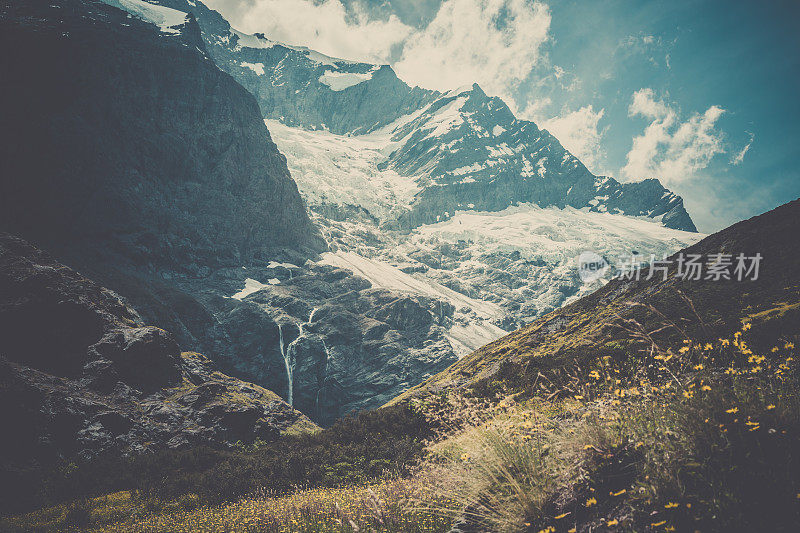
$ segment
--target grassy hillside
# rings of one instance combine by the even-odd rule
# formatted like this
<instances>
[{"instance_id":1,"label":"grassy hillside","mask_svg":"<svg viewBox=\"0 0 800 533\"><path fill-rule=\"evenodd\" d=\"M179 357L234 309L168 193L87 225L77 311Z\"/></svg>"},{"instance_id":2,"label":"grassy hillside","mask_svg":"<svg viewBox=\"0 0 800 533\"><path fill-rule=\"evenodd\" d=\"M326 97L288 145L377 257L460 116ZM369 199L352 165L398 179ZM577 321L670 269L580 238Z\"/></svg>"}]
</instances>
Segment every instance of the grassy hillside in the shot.
<instances>
[{"instance_id":1,"label":"grassy hillside","mask_svg":"<svg viewBox=\"0 0 800 533\"><path fill-rule=\"evenodd\" d=\"M800 341L800 284L795 270L800 263L800 202L794 202L706 238L685 253L760 253L764 257L757 281L614 280L595 293L485 347L395 401L395 405L347 420L314 435L284 437L273 443L225 451L188 450L118 465L95 465L95 471L60 474L59 483L80 487L84 498L0 522L0 529L23 531L65 530L75 526L102 531L232 531L531 532L535 533L617 531L795 531L800 520L800 387L796 347ZM125 471L125 479L114 485L98 481Z\"/></svg>"}]
</instances>

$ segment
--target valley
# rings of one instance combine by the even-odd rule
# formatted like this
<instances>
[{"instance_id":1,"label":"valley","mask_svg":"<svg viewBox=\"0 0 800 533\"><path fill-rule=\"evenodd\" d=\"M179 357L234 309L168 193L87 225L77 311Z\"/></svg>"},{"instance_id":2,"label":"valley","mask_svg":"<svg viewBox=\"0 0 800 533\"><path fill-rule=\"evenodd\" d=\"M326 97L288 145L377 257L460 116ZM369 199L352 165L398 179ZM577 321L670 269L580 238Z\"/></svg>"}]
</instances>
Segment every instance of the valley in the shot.
<instances>
[{"instance_id":1,"label":"valley","mask_svg":"<svg viewBox=\"0 0 800 533\"><path fill-rule=\"evenodd\" d=\"M218 12L196 0L28 0L0 3L0 32L9 52L0 57L0 116L5 135L0 152L0 419L7 430L0 441L0 531L38 531L513 532L789 530L800 516L797 455L800 426L796 352L798 338L798 199L709 235L699 233L683 199L650 174L633 181L595 174L554 135L475 83L444 91L411 86L389 65L354 61L236 29ZM764 260L759 272L739 280L728 269L737 253ZM688 253L719 274L688 279L675 264ZM624 268L668 260L662 275L620 276ZM586 278L579 257L586 251L607 267L599 276Z\"/></svg>"}]
</instances>

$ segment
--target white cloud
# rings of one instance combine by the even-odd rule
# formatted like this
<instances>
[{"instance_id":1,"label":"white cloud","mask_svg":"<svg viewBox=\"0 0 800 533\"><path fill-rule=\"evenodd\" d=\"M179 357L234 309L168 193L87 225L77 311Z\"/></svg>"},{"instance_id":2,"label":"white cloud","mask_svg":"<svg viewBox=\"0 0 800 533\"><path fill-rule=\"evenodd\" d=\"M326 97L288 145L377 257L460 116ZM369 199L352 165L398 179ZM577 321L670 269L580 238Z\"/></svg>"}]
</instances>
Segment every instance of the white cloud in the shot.
<instances>
[{"instance_id":1,"label":"white cloud","mask_svg":"<svg viewBox=\"0 0 800 533\"><path fill-rule=\"evenodd\" d=\"M348 13L340 0L326 0L319 2L308 0L257 0L237 11L233 24L237 29L248 33L261 32L273 40L306 46L328 55L367 62L384 63L388 62L394 50L402 44L414 30L393 15L384 20L373 19L356 5Z\"/></svg>"},{"instance_id":2,"label":"white cloud","mask_svg":"<svg viewBox=\"0 0 800 533\"><path fill-rule=\"evenodd\" d=\"M729 162L733 165L738 165L742 163L754 140L755 136L753 132L747 132L749 135L749 140L742 149L733 156Z\"/></svg>"},{"instance_id":3,"label":"white cloud","mask_svg":"<svg viewBox=\"0 0 800 533\"><path fill-rule=\"evenodd\" d=\"M394 66L400 77L412 84L440 90L446 90L476 82L490 94L507 97L511 89L528 76L541 57L540 47L548 40L551 17L548 7L542 3L523 0L446 0L428 26L410 36L405 44L401 59Z\"/></svg>"},{"instance_id":4,"label":"white cloud","mask_svg":"<svg viewBox=\"0 0 800 533\"><path fill-rule=\"evenodd\" d=\"M629 115L633 116L638 114L651 119L664 119L671 111L663 101L656 100L653 89L645 88L638 91L633 95L632 102L629 107Z\"/></svg>"},{"instance_id":5,"label":"white cloud","mask_svg":"<svg viewBox=\"0 0 800 533\"><path fill-rule=\"evenodd\" d=\"M254 0L225 9L234 27L248 33L262 32L274 40L308 47L331 56L376 63L391 63L400 77L410 84L438 90L448 90L477 82L488 94L501 96L511 103L514 88L529 75L536 64L547 67L541 47L549 38L551 15L548 7L539 1L523 0L444 0L434 18L424 28L416 29L404 24L396 15L375 19L357 3L352 3L346 8L341 0ZM560 79L566 71L556 66L551 74ZM208 0L212 6L225 0Z\"/></svg>"},{"instance_id":6,"label":"white cloud","mask_svg":"<svg viewBox=\"0 0 800 533\"><path fill-rule=\"evenodd\" d=\"M545 109L552 105L552 99L549 97L542 97L528 101L524 108L519 109L514 101L507 102L512 111L518 118L522 118L527 120L531 120L539 124L545 121Z\"/></svg>"},{"instance_id":7,"label":"white cloud","mask_svg":"<svg viewBox=\"0 0 800 533\"><path fill-rule=\"evenodd\" d=\"M643 116L650 121L642 135L635 137L625 165L621 170L622 176L629 179L638 179L656 177L666 184L673 184L691 179L699 170L707 167L713 157L724 152L722 133L716 130L716 122L725 111L721 108L713 105L703 113L695 113L686 120L681 122L678 113L672 106L657 98L652 89L645 88L636 92L629 107L629 116Z\"/></svg>"},{"instance_id":8,"label":"white cloud","mask_svg":"<svg viewBox=\"0 0 800 533\"><path fill-rule=\"evenodd\" d=\"M599 169L605 158L605 154L601 147L601 143L605 130L598 127L598 123L602 119L605 110L601 109L595 112L590 104L575 111L563 113L559 116L543 121L540 125L554 135L561 143L565 147L583 162L589 170L597 174L603 174Z\"/></svg>"}]
</instances>

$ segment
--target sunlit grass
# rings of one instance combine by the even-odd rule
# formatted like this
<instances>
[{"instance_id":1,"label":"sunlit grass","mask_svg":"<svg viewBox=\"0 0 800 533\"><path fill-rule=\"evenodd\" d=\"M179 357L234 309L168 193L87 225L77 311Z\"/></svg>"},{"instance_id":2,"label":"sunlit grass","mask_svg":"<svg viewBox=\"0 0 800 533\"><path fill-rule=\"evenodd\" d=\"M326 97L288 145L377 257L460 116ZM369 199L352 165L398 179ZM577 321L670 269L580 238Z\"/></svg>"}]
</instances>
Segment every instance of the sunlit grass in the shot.
<instances>
[{"instance_id":1,"label":"sunlit grass","mask_svg":"<svg viewBox=\"0 0 800 533\"><path fill-rule=\"evenodd\" d=\"M758 530L778 530L800 519L800 400L794 342L781 338L758 354L747 339L752 326L747 322L733 337L702 342L687 340L676 350L652 348L636 361L625 358L601 357L587 369L576 369L574 379L543 397L520 401L514 394L490 405L458 396L432 398L417 405L446 427L443 438L430 447L429 467L439 493L452 495L451 513L460 513L477 527L491 531L559 531L605 529L672 531L679 530L739 530L747 525Z\"/></svg>"},{"instance_id":2,"label":"sunlit grass","mask_svg":"<svg viewBox=\"0 0 800 533\"><path fill-rule=\"evenodd\" d=\"M262 497L245 499L232 504L210 508L206 507L186 512L157 515L115 526L114 531L149 532L166 531L179 532L220 531L297 532L371 531L416 533L448 531L451 519L418 508L411 502L426 498L424 485L412 480L391 480L364 486L351 486L340 488L324 488L301 491L279 498Z\"/></svg>"},{"instance_id":3,"label":"sunlit grass","mask_svg":"<svg viewBox=\"0 0 800 533\"><path fill-rule=\"evenodd\" d=\"M421 507L415 502L426 501L441 509L453 505L445 499L429 493L426 485L415 479L400 479L338 488L323 488L303 490L281 497L259 496L220 506L182 509L181 502L171 502L148 509L146 505L127 492L81 502L80 509L84 512L77 524L68 514L76 508L75 504L60 506L19 517L3 525L5 529L30 530L77 530L135 532L218 532L225 531L278 533L313 532L347 532L370 531L392 533L432 533L448 531L454 517L432 512L426 507Z\"/></svg>"}]
</instances>

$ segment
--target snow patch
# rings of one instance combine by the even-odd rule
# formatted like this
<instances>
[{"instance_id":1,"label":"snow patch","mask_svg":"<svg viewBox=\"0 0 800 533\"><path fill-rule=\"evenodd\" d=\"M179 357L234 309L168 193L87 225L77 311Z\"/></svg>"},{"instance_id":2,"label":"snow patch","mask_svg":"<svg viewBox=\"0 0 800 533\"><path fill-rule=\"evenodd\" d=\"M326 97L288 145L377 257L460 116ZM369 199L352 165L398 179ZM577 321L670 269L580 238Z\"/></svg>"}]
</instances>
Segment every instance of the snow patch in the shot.
<instances>
[{"instance_id":1,"label":"snow patch","mask_svg":"<svg viewBox=\"0 0 800 533\"><path fill-rule=\"evenodd\" d=\"M463 116L461 115L460 111L467 99L466 97L459 97L448 103L438 110L426 121L424 125L426 129L433 129L432 136L438 137L447 133L464 122Z\"/></svg>"},{"instance_id":2,"label":"snow patch","mask_svg":"<svg viewBox=\"0 0 800 533\"><path fill-rule=\"evenodd\" d=\"M241 300L247 296L251 294L261 290L271 285L279 284L281 282L276 279L269 280L268 284L264 284L258 281L251 278L246 278L244 288L230 297L234 299ZM273 284L273 281L278 282Z\"/></svg>"},{"instance_id":3,"label":"snow patch","mask_svg":"<svg viewBox=\"0 0 800 533\"><path fill-rule=\"evenodd\" d=\"M363 257L354 252L324 252L320 263L334 266L352 271L356 275L368 280L374 287L429 297L450 302L457 309L469 308L475 314L467 324L457 323L452 325L446 335L458 357L467 355L480 347L505 335L506 331L493 324L491 320L501 317L504 313L499 306L491 302L474 299L428 279L414 277L385 262Z\"/></svg>"},{"instance_id":4,"label":"snow patch","mask_svg":"<svg viewBox=\"0 0 800 533\"><path fill-rule=\"evenodd\" d=\"M266 268L270 269L279 268L279 267L287 269L299 269L300 267L292 263L282 262L270 261Z\"/></svg>"},{"instance_id":5,"label":"snow patch","mask_svg":"<svg viewBox=\"0 0 800 533\"><path fill-rule=\"evenodd\" d=\"M699 241L705 235L668 228L651 219L581 210L570 207L563 208L551 207L542 208L532 204L521 204L497 212L475 211L458 211L449 220L417 228L412 236L415 246L422 247L425 241L438 240L455 243L461 241L480 246L484 254L518 252L526 259L560 263L577 257L583 251L592 250L611 259L632 249L657 253L674 251Z\"/></svg>"},{"instance_id":6,"label":"snow patch","mask_svg":"<svg viewBox=\"0 0 800 533\"><path fill-rule=\"evenodd\" d=\"M320 75L319 82L329 87L334 91L340 91L372 79L374 69L368 72L364 73L338 72L327 69L321 77Z\"/></svg>"},{"instance_id":7,"label":"snow patch","mask_svg":"<svg viewBox=\"0 0 800 533\"><path fill-rule=\"evenodd\" d=\"M263 76L265 72L263 63L255 63L241 62L239 66L250 69L258 75Z\"/></svg>"},{"instance_id":8,"label":"snow patch","mask_svg":"<svg viewBox=\"0 0 800 533\"><path fill-rule=\"evenodd\" d=\"M180 30L175 27L182 26L186 21L187 13L170 8L154 4L140 0L102 0L107 4L121 9L142 20L153 24L159 27L160 31L167 34L179 34Z\"/></svg>"},{"instance_id":9,"label":"snow patch","mask_svg":"<svg viewBox=\"0 0 800 533\"><path fill-rule=\"evenodd\" d=\"M380 170L378 166L399 143L392 139L391 130L383 129L370 134L357 136L344 136L321 130L311 131L287 126L278 121L267 119L265 122L275 143L286 157L289 169L307 203L312 206L320 204L355 205L363 208L379 219L387 218L392 210L409 206L420 189L414 177L402 176L390 169Z\"/></svg>"},{"instance_id":10,"label":"snow patch","mask_svg":"<svg viewBox=\"0 0 800 533\"><path fill-rule=\"evenodd\" d=\"M242 48L265 49L269 49L280 43L253 35L243 33L231 28L230 33L237 37L237 42L235 50L239 50Z\"/></svg>"}]
</instances>

